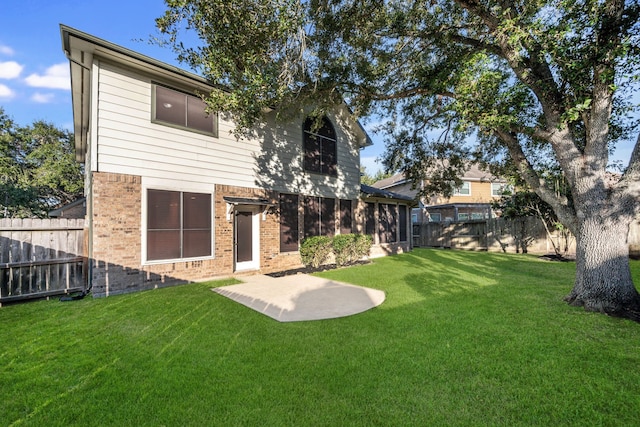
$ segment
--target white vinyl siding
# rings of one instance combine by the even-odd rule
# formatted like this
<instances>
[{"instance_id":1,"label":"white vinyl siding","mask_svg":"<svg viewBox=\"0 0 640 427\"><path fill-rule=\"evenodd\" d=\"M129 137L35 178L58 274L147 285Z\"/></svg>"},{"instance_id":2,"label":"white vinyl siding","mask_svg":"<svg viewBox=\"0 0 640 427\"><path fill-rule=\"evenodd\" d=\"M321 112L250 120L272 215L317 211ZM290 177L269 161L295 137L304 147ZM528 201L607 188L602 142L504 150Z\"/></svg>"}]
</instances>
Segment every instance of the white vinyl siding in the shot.
<instances>
[{"instance_id":1,"label":"white vinyl siding","mask_svg":"<svg viewBox=\"0 0 640 427\"><path fill-rule=\"evenodd\" d=\"M97 171L127 174L189 182L266 188L284 192L336 198L353 199L359 197L359 149L355 137L341 127L345 123L353 123L342 108L338 113L327 115L334 124L338 141L337 154L337 177L316 176L303 171L302 118L287 125L276 125L273 120L255 132L255 138L237 140L232 134L233 122L220 115L218 123L218 137L166 126L151 121L153 78L125 70L110 63L98 63L97 94L98 114L91 128L97 133Z\"/></svg>"}]
</instances>

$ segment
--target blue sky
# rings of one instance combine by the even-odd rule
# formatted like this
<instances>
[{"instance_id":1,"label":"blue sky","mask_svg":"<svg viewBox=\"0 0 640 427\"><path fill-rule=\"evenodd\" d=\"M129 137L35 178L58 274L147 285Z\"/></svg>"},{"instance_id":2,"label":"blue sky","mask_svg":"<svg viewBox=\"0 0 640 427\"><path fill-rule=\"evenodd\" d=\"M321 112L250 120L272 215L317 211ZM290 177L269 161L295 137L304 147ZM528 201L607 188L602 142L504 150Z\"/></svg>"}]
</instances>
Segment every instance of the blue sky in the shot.
<instances>
[{"instance_id":1,"label":"blue sky","mask_svg":"<svg viewBox=\"0 0 640 427\"><path fill-rule=\"evenodd\" d=\"M178 66L171 51L148 43L150 37L156 35L155 19L163 14L165 5L163 0L47 0L4 0L0 13L0 106L18 125L29 125L35 120L44 120L72 130L72 114L68 62L62 50L59 27L61 23L165 62ZM361 161L371 175L381 167L375 160L385 149L381 137L369 132L375 144L361 151ZM626 167L634 144L629 142L620 146L611 160L621 160Z\"/></svg>"}]
</instances>

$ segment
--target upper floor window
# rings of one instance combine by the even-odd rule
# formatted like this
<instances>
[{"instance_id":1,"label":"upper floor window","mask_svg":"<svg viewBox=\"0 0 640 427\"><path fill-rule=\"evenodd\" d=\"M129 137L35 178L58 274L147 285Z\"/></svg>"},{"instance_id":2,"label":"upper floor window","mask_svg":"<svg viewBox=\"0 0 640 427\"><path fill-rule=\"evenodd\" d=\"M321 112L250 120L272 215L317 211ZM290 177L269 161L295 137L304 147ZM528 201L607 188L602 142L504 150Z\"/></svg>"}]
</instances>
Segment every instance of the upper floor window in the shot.
<instances>
[{"instance_id":1,"label":"upper floor window","mask_svg":"<svg viewBox=\"0 0 640 427\"><path fill-rule=\"evenodd\" d=\"M153 121L212 135L217 136L217 115L206 113L206 105L199 97L158 85L153 85L154 91L154 96Z\"/></svg>"},{"instance_id":2,"label":"upper floor window","mask_svg":"<svg viewBox=\"0 0 640 427\"><path fill-rule=\"evenodd\" d=\"M504 195L508 195L512 194L513 190L513 186L509 185L510 184L496 183L491 183L491 192L492 196L497 197L503 196Z\"/></svg>"},{"instance_id":3,"label":"upper floor window","mask_svg":"<svg viewBox=\"0 0 640 427\"><path fill-rule=\"evenodd\" d=\"M304 170L319 173L333 176L337 175L337 151L336 134L333 126L326 116L320 119L319 128L315 118L309 117L305 120L303 130L304 160Z\"/></svg>"},{"instance_id":4,"label":"upper floor window","mask_svg":"<svg viewBox=\"0 0 640 427\"><path fill-rule=\"evenodd\" d=\"M454 195L467 195L467 196L471 194L470 187L470 182L468 181L464 181L462 185L454 189Z\"/></svg>"}]
</instances>

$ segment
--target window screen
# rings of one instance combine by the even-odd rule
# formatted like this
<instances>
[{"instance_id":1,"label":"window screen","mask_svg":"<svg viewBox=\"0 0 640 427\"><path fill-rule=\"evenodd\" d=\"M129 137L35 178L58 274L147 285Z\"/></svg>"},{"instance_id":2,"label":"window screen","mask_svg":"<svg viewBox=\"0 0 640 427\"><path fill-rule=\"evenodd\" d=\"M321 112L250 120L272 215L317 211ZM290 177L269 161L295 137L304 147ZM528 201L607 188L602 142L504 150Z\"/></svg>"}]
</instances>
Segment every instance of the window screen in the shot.
<instances>
[{"instance_id":1,"label":"window screen","mask_svg":"<svg viewBox=\"0 0 640 427\"><path fill-rule=\"evenodd\" d=\"M369 235L373 238L375 234L375 203L368 202L365 206L365 234Z\"/></svg>"},{"instance_id":2,"label":"window screen","mask_svg":"<svg viewBox=\"0 0 640 427\"><path fill-rule=\"evenodd\" d=\"M333 236L335 233L335 199L321 198L321 234L327 236Z\"/></svg>"},{"instance_id":3,"label":"window screen","mask_svg":"<svg viewBox=\"0 0 640 427\"><path fill-rule=\"evenodd\" d=\"M399 215L399 226L400 242L407 242L407 205L398 205Z\"/></svg>"},{"instance_id":4,"label":"window screen","mask_svg":"<svg viewBox=\"0 0 640 427\"><path fill-rule=\"evenodd\" d=\"M320 213L319 198L315 197L305 197L304 210L304 237L307 238L308 237L320 235Z\"/></svg>"},{"instance_id":5,"label":"window screen","mask_svg":"<svg viewBox=\"0 0 640 427\"><path fill-rule=\"evenodd\" d=\"M211 194L203 193L191 193L148 189L147 194L147 260L155 260L189 258L207 256L212 255L212 233Z\"/></svg>"},{"instance_id":6,"label":"window screen","mask_svg":"<svg viewBox=\"0 0 640 427\"><path fill-rule=\"evenodd\" d=\"M318 197L305 197L304 210L304 238L319 235L332 236L335 234L335 199L322 198Z\"/></svg>"},{"instance_id":7,"label":"window screen","mask_svg":"<svg viewBox=\"0 0 640 427\"><path fill-rule=\"evenodd\" d=\"M352 200L340 200L340 234L347 234L352 233Z\"/></svg>"},{"instance_id":8,"label":"window screen","mask_svg":"<svg viewBox=\"0 0 640 427\"><path fill-rule=\"evenodd\" d=\"M378 230L380 243L391 243L397 240L396 234L397 232L397 212L396 205L384 204L379 204L378 221Z\"/></svg>"},{"instance_id":9,"label":"window screen","mask_svg":"<svg viewBox=\"0 0 640 427\"><path fill-rule=\"evenodd\" d=\"M206 113L206 104L198 97L158 85L154 85L155 91L155 113L154 120L160 122L198 131L213 134L217 134L217 115Z\"/></svg>"},{"instance_id":10,"label":"window screen","mask_svg":"<svg viewBox=\"0 0 640 427\"><path fill-rule=\"evenodd\" d=\"M186 95L182 93L160 86L156 86L156 120L158 120L181 126L186 126Z\"/></svg>"},{"instance_id":11,"label":"window screen","mask_svg":"<svg viewBox=\"0 0 640 427\"><path fill-rule=\"evenodd\" d=\"M281 194L279 198L280 218L280 252L286 252L297 251L299 248L298 226L299 228L298 209L298 196L289 194Z\"/></svg>"},{"instance_id":12,"label":"window screen","mask_svg":"<svg viewBox=\"0 0 640 427\"><path fill-rule=\"evenodd\" d=\"M316 126L315 118L308 117L305 121L303 126L304 170L333 176L337 175L337 150L336 135L333 126L327 117L322 117L319 129Z\"/></svg>"}]
</instances>

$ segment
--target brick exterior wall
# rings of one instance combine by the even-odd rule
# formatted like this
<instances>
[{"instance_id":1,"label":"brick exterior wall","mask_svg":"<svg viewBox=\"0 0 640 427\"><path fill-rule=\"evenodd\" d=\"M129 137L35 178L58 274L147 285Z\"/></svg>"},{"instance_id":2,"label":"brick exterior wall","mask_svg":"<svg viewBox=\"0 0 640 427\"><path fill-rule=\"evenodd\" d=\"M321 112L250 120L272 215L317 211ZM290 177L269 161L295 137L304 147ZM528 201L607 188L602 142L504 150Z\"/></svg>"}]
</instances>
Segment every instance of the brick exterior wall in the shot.
<instances>
[{"instance_id":1,"label":"brick exterior wall","mask_svg":"<svg viewBox=\"0 0 640 427\"><path fill-rule=\"evenodd\" d=\"M91 214L93 227L92 234L92 291L94 296L104 296L210 279L234 274L233 217L227 220L227 204L222 197L266 198L275 205L268 209L265 216L260 215L260 268L257 273L267 273L300 267L300 258L298 252L279 254L279 220L277 208L278 193L254 189L221 185L215 187L214 237L215 257L211 259L142 265L142 234L141 177L137 176L95 172L92 176L93 201Z\"/></svg>"}]
</instances>

